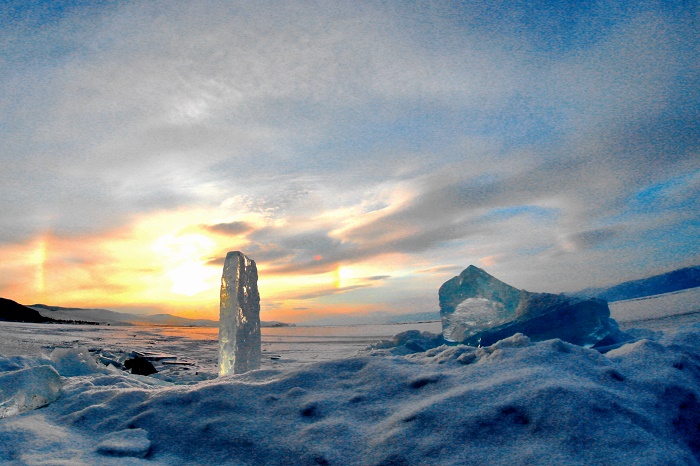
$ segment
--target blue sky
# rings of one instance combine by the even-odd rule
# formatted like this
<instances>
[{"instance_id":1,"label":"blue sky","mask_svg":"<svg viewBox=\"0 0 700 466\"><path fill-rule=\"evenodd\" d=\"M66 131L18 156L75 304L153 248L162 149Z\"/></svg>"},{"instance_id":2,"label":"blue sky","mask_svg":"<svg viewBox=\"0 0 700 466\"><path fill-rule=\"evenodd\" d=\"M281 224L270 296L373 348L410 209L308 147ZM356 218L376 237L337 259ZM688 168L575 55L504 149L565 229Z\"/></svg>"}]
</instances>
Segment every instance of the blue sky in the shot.
<instances>
[{"instance_id":1,"label":"blue sky","mask_svg":"<svg viewBox=\"0 0 700 466\"><path fill-rule=\"evenodd\" d=\"M516 286L535 291L569 291L642 277L698 263L698 191L700 185L698 47L698 10L695 2L257 2L213 1L7 2L0 8L0 201L0 250L7 258L0 266L0 295L24 301L212 316L216 311L221 260L227 250L243 250L259 263L264 317L301 321L337 314L363 317L380 312L418 312L437 309L437 287L471 263Z\"/></svg>"}]
</instances>

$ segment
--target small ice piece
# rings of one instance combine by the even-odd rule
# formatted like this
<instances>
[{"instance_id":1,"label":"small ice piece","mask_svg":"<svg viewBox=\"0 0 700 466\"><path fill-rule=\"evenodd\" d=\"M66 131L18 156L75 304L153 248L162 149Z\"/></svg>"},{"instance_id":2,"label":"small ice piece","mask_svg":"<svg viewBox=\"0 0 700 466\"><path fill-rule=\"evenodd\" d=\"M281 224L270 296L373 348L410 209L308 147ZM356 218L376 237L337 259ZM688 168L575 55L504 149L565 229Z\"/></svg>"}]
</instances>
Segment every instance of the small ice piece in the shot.
<instances>
[{"instance_id":1,"label":"small ice piece","mask_svg":"<svg viewBox=\"0 0 700 466\"><path fill-rule=\"evenodd\" d=\"M231 373L237 374L260 368L261 355L260 306L260 300L257 284L258 275L255 262L237 250L227 254L223 270L220 295L219 356L219 375L225 375Z\"/></svg>"},{"instance_id":2,"label":"small ice piece","mask_svg":"<svg viewBox=\"0 0 700 466\"><path fill-rule=\"evenodd\" d=\"M439 296L444 339L465 344L487 346L518 333L523 333L535 341L557 338L580 346L603 346L617 343L631 338L620 331L615 321L609 318L610 312L606 302L598 299L584 299L546 293L534 293L518 289L504 283L475 266L470 266L458 276L444 283L439 290Z\"/></svg>"},{"instance_id":3,"label":"small ice piece","mask_svg":"<svg viewBox=\"0 0 700 466\"><path fill-rule=\"evenodd\" d=\"M140 427L133 429L128 429L111 433L105 436L97 446L96 451L103 455L121 457L133 457L142 458L146 456L151 446L151 442L148 438L148 432Z\"/></svg>"},{"instance_id":4,"label":"small ice piece","mask_svg":"<svg viewBox=\"0 0 700 466\"><path fill-rule=\"evenodd\" d=\"M62 386L61 375L50 365L41 365L34 367L0 373L0 419L35 409L48 404L58 399Z\"/></svg>"}]
</instances>

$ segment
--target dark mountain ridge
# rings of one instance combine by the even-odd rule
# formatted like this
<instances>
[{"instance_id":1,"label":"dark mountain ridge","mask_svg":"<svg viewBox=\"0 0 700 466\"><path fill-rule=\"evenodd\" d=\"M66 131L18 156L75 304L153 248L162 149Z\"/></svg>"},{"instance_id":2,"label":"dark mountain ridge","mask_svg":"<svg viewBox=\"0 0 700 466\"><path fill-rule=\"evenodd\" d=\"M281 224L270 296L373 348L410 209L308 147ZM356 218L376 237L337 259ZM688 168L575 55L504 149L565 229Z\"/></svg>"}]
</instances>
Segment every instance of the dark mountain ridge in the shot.
<instances>
[{"instance_id":1,"label":"dark mountain ridge","mask_svg":"<svg viewBox=\"0 0 700 466\"><path fill-rule=\"evenodd\" d=\"M6 298L0 298L0 321L26 322L35 323L42 323L52 321L52 319L44 317L37 311Z\"/></svg>"},{"instance_id":2,"label":"dark mountain ridge","mask_svg":"<svg viewBox=\"0 0 700 466\"><path fill-rule=\"evenodd\" d=\"M97 308L83 308L65 307L42 304L33 304L28 307L35 310L46 318L65 320L77 320L92 323L102 323L116 325L137 325L141 324L183 326L206 327L219 327L219 321L204 319L191 319L162 313L146 315L120 312ZM261 321L261 327L284 327L295 325L276 321Z\"/></svg>"},{"instance_id":3,"label":"dark mountain ridge","mask_svg":"<svg viewBox=\"0 0 700 466\"><path fill-rule=\"evenodd\" d=\"M53 318L43 315L37 310L27 306L22 305L12 300L4 298L0 298L0 321L22 322L29 323L50 323L73 324L84 324L95 325L99 324L98 322L81 320L72 318L60 319Z\"/></svg>"}]
</instances>

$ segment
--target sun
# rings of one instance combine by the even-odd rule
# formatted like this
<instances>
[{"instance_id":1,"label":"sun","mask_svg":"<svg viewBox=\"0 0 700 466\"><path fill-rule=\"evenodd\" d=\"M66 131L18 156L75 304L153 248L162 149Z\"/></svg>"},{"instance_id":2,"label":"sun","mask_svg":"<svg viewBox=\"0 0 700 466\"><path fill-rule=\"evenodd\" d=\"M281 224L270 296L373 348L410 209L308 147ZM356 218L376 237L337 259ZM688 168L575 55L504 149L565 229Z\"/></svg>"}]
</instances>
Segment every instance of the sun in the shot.
<instances>
[{"instance_id":1,"label":"sun","mask_svg":"<svg viewBox=\"0 0 700 466\"><path fill-rule=\"evenodd\" d=\"M355 276L354 271L351 267L347 266L339 266L336 270L336 278L335 282L336 288L343 288L349 285Z\"/></svg>"},{"instance_id":2,"label":"sun","mask_svg":"<svg viewBox=\"0 0 700 466\"><path fill-rule=\"evenodd\" d=\"M177 294L191 296L216 287L216 269L205 265L203 258L211 255L214 244L210 239L202 235L194 234L179 235L169 234L161 237L154 243L154 248L164 260L163 268L165 277L171 282L170 291Z\"/></svg>"},{"instance_id":3,"label":"sun","mask_svg":"<svg viewBox=\"0 0 700 466\"><path fill-rule=\"evenodd\" d=\"M211 280L213 273L211 269L200 263L194 262L186 262L167 273L168 278L172 281L172 285L170 289L173 293L189 296L194 295L212 288Z\"/></svg>"}]
</instances>

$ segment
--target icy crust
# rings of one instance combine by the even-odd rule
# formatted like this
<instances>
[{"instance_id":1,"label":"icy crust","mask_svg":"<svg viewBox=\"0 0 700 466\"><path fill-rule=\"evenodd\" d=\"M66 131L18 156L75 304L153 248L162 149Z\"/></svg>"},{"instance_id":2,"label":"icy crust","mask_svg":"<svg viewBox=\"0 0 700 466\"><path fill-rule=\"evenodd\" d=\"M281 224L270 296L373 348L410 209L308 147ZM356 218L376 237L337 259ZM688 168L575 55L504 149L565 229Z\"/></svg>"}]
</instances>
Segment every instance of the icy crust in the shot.
<instances>
[{"instance_id":1,"label":"icy crust","mask_svg":"<svg viewBox=\"0 0 700 466\"><path fill-rule=\"evenodd\" d=\"M227 254L223 271L220 294L219 361L219 375L225 375L231 373L241 373L259 368L261 355L260 300L257 284L258 277L256 263L240 252L234 251Z\"/></svg>"},{"instance_id":2,"label":"icy crust","mask_svg":"<svg viewBox=\"0 0 700 466\"><path fill-rule=\"evenodd\" d=\"M293 371L258 370L204 382L194 386L152 387L132 376L121 374L69 377L62 397L47 407L0 421L0 461L38 465L38 458L59 458L67 464L217 464L245 465L320 464L358 465L403 464L595 464L618 465L641 464L700 464L700 330L694 329L660 341L640 340L604 354L556 339L534 343L522 335L515 335L488 347L444 346L406 356L364 356L307 366Z\"/></svg>"}]
</instances>

